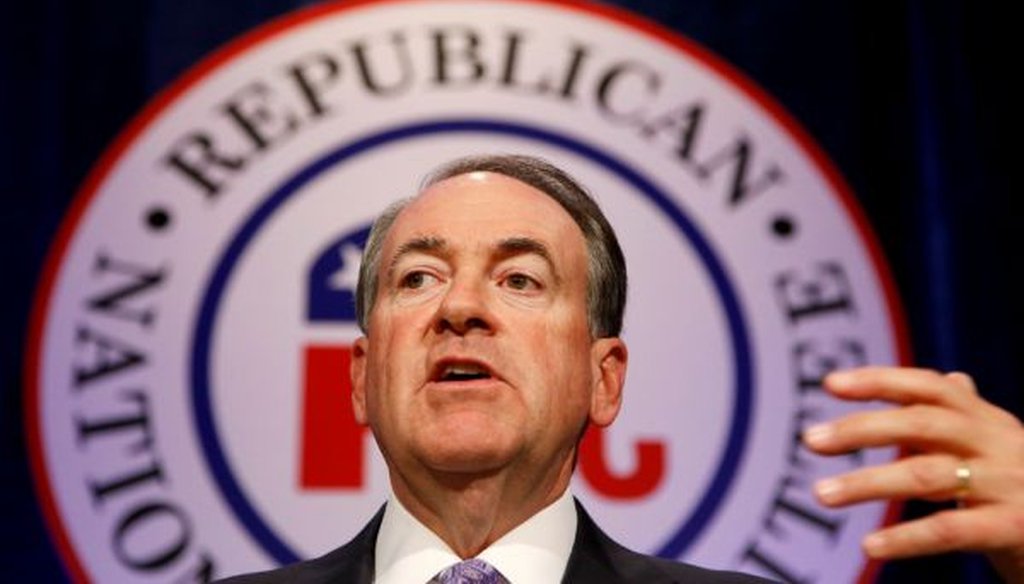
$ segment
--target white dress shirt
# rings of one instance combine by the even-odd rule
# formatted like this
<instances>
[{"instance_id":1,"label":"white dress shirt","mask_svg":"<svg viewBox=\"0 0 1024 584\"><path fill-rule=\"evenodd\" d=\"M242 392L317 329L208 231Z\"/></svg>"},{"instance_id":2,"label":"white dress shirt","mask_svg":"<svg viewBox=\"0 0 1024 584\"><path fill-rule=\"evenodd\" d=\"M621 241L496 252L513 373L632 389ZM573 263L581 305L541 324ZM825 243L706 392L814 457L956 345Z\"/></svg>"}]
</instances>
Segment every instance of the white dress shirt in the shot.
<instances>
[{"instance_id":1,"label":"white dress shirt","mask_svg":"<svg viewBox=\"0 0 1024 584\"><path fill-rule=\"evenodd\" d=\"M477 556L491 564L512 584L556 584L561 582L575 538L577 517L573 499L567 488L561 497L496 541ZM375 546L375 584L424 584L445 568L461 560L448 545L413 516L392 493L387 503Z\"/></svg>"}]
</instances>

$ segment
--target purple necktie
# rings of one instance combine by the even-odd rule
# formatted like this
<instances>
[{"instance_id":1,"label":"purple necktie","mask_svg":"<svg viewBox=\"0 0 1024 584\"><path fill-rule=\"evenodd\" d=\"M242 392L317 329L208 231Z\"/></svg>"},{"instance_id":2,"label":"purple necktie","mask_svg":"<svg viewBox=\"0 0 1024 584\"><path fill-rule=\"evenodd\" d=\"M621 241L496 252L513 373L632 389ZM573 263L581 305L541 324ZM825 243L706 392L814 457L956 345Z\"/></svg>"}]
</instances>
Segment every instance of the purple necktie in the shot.
<instances>
[{"instance_id":1,"label":"purple necktie","mask_svg":"<svg viewBox=\"0 0 1024 584\"><path fill-rule=\"evenodd\" d=\"M493 566L478 558L470 558L444 569L431 581L440 584L507 584L507 580Z\"/></svg>"}]
</instances>

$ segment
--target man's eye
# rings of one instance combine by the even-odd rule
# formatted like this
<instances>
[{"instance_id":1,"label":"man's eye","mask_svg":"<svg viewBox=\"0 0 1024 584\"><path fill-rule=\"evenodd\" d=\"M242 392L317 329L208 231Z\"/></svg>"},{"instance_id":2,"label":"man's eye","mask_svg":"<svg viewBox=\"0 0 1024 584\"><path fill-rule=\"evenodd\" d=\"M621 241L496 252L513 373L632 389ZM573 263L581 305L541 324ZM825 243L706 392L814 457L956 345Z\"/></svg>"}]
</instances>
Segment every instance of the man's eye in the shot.
<instances>
[{"instance_id":1,"label":"man's eye","mask_svg":"<svg viewBox=\"0 0 1024 584\"><path fill-rule=\"evenodd\" d=\"M409 289L419 289L429 284L433 280L437 278L426 272L420 271L415 271L407 274L401 279L401 287Z\"/></svg>"},{"instance_id":2,"label":"man's eye","mask_svg":"<svg viewBox=\"0 0 1024 584\"><path fill-rule=\"evenodd\" d=\"M513 274L509 276L505 280L507 286L515 290L530 290L539 288L539 284L532 278L523 274Z\"/></svg>"}]
</instances>

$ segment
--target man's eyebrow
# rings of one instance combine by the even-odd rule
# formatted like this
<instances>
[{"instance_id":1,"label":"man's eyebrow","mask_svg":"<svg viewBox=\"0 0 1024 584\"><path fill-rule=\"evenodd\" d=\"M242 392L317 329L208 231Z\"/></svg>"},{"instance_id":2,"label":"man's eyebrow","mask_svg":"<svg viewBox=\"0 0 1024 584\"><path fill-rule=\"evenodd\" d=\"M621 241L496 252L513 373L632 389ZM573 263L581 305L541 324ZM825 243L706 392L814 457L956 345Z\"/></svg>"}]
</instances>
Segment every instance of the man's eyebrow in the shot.
<instances>
[{"instance_id":1,"label":"man's eyebrow","mask_svg":"<svg viewBox=\"0 0 1024 584\"><path fill-rule=\"evenodd\" d=\"M523 236L525 237L512 237L501 240L497 246L499 256L506 257L511 257L519 255L534 254L540 256L551 268L553 274L557 278L559 274L551 253L547 245L535 239Z\"/></svg>"},{"instance_id":2,"label":"man's eyebrow","mask_svg":"<svg viewBox=\"0 0 1024 584\"><path fill-rule=\"evenodd\" d=\"M523 236L524 237L512 237L501 240L496 246L500 254L506 256L528 254L535 254L540 256L548 262L553 263L550 253L546 245L535 239Z\"/></svg>"},{"instance_id":3,"label":"man's eyebrow","mask_svg":"<svg viewBox=\"0 0 1024 584\"><path fill-rule=\"evenodd\" d=\"M405 242L400 245L392 257L387 267L386 272L389 279L393 276L396 265L400 261L402 257L411 253L423 253L440 256L446 255L448 244L443 238L431 236L413 238Z\"/></svg>"}]
</instances>

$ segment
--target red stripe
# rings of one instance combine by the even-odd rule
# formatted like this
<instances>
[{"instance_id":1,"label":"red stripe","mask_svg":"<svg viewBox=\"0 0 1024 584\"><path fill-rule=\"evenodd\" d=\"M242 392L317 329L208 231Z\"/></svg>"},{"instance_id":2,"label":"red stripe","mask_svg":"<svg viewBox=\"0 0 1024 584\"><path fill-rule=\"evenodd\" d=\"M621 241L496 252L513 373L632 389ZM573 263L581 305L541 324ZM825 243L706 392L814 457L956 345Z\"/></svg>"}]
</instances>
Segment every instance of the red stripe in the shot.
<instances>
[{"instance_id":1,"label":"red stripe","mask_svg":"<svg viewBox=\"0 0 1024 584\"><path fill-rule=\"evenodd\" d=\"M351 359L351 348L342 346L308 346L305 352L305 375L301 430L300 481L301 488L362 488L365 482L365 440L366 428L356 422L351 401L351 385L349 374Z\"/></svg>"}]
</instances>

